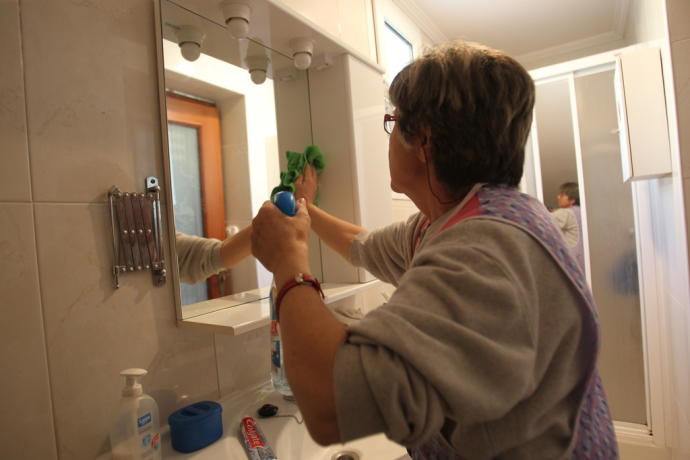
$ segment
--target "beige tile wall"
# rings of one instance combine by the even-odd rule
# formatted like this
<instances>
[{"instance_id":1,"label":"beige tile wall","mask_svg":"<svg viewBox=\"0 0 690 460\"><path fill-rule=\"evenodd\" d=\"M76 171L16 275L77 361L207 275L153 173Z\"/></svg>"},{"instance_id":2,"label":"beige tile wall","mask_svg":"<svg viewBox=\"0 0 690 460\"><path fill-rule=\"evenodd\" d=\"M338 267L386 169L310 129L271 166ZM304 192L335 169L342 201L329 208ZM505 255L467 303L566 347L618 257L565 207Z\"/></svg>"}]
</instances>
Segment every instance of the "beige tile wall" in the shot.
<instances>
[{"instance_id":1,"label":"beige tile wall","mask_svg":"<svg viewBox=\"0 0 690 460\"><path fill-rule=\"evenodd\" d=\"M671 48L673 68L673 76L676 95L676 104L682 172L684 178L690 178L690 32L688 37L671 41ZM688 16L687 24L690 24L690 10ZM686 3L690 5L690 1Z\"/></svg>"},{"instance_id":2,"label":"beige tile wall","mask_svg":"<svg viewBox=\"0 0 690 460\"><path fill-rule=\"evenodd\" d=\"M0 316L0 367L4 376L0 381L0 406L6 415L0 423L0 444L3 450L2 457L10 459L57 459L52 413L50 381L47 364L44 331L44 321L38 287L38 275L36 257L36 245L32 205L27 203L0 203Z\"/></svg>"},{"instance_id":3,"label":"beige tile wall","mask_svg":"<svg viewBox=\"0 0 690 460\"><path fill-rule=\"evenodd\" d=\"M690 194L690 136L690 2L686 0L667 0L667 11L669 31L669 37L671 45L671 57L673 69L673 79L675 91L675 101L679 140L681 173L683 181L686 234L678 236L686 238L690 249L690 203L687 198ZM686 284L690 280L685 280Z\"/></svg>"},{"instance_id":4,"label":"beige tile wall","mask_svg":"<svg viewBox=\"0 0 690 460\"><path fill-rule=\"evenodd\" d=\"M143 387L159 402L163 424L171 411L190 402L217 397L268 380L268 335L259 332L229 339L176 327L171 283L155 289L147 272L122 276L120 290L113 289L111 242L106 192L113 184L126 191L142 191L145 176L156 175L163 180L153 8L153 0L104 0L100 2L0 0L0 36L3 64L0 68L0 315L0 363L4 372L0 384L0 407L13 416L0 423L1 457L11 459L92 459L109 449L108 430L122 384L119 370L128 367L148 368ZM264 357L265 365L253 366Z\"/></svg>"},{"instance_id":5,"label":"beige tile wall","mask_svg":"<svg viewBox=\"0 0 690 460\"><path fill-rule=\"evenodd\" d=\"M0 5L0 40L3 44L2 50L2 64L0 68L0 134L2 166L0 170L0 201L21 201L26 202L31 199L31 193L29 175L29 160L27 150L25 102L22 68L18 0L1 0Z\"/></svg>"}]
</instances>

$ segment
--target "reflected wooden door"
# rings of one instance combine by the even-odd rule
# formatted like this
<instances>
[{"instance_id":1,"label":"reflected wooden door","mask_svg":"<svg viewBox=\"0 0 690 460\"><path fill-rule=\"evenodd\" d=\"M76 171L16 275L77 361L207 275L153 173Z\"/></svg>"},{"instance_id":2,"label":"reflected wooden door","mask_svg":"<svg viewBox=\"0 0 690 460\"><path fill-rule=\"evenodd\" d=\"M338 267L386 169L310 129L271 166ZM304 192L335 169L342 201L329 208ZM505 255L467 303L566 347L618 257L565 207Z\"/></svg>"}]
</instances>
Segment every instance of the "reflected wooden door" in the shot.
<instances>
[{"instance_id":1,"label":"reflected wooden door","mask_svg":"<svg viewBox=\"0 0 690 460\"><path fill-rule=\"evenodd\" d=\"M194 180L198 182L198 190L200 191L201 229L189 231L203 237L225 240L226 234L224 189L223 184L221 150L220 113L216 106L212 104L171 93L166 94L168 124L194 129L196 133L195 137L197 141L196 151L190 148L186 155L199 155L186 165L198 165L198 171L192 171ZM208 298L215 298L232 293L230 277L224 273L212 277L207 280ZM175 171L172 172L173 180L175 180ZM175 160L172 166L175 170Z\"/></svg>"}]
</instances>

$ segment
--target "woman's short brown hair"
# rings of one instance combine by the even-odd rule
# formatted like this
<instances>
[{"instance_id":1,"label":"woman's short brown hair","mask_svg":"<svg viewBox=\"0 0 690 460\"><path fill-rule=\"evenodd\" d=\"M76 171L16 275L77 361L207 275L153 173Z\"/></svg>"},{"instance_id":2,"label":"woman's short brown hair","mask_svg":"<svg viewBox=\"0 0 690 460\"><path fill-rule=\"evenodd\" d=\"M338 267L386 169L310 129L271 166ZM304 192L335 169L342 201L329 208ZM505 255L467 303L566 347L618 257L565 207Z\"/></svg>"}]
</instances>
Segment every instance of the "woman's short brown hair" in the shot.
<instances>
[{"instance_id":1,"label":"woman's short brown hair","mask_svg":"<svg viewBox=\"0 0 690 460\"><path fill-rule=\"evenodd\" d=\"M577 183L573 182L566 182L561 184L559 188L560 193L565 194L569 200L574 200L574 204L578 206L580 205L579 194L579 187Z\"/></svg>"},{"instance_id":2,"label":"woman's short brown hair","mask_svg":"<svg viewBox=\"0 0 690 460\"><path fill-rule=\"evenodd\" d=\"M399 111L398 127L405 141L410 142L418 138L425 128L431 133L430 144L431 160L437 178L453 193L469 185L481 182L517 186L522 178L524 158L524 146L530 130L535 95L534 84L526 70L515 60L502 52L469 42L456 42L432 49L403 69L395 78L389 90L391 101Z\"/></svg>"}]
</instances>

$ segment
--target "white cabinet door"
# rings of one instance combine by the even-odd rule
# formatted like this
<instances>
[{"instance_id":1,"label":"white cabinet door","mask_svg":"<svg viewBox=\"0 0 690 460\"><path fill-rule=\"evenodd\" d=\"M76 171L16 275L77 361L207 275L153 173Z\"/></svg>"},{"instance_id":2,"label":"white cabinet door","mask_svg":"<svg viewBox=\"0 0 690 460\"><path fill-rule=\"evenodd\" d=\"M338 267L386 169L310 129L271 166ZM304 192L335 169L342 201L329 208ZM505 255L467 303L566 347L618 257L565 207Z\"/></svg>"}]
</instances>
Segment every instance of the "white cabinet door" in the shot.
<instances>
[{"instance_id":1,"label":"white cabinet door","mask_svg":"<svg viewBox=\"0 0 690 460\"><path fill-rule=\"evenodd\" d=\"M662 69L660 51L656 48L645 48L621 54L616 60L616 88L624 181L656 177L668 174L672 171Z\"/></svg>"},{"instance_id":2,"label":"white cabinet door","mask_svg":"<svg viewBox=\"0 0 690 460\"><path fill-rule=\"evenodd\" d=\"M314 142L324 152L326 167L320 179L320 207L337 217L369 229L374 229L390 223L392 211L387 149L387 136L383 130L384 100L385 89L381 72L349 55L345 54L335 57L333 67L320 71L309 71L312 124ZM363 270L355 269L335 252L322 245L321 257L324 282L364 282L374 278Z\"/></svg>"}]
</instances>

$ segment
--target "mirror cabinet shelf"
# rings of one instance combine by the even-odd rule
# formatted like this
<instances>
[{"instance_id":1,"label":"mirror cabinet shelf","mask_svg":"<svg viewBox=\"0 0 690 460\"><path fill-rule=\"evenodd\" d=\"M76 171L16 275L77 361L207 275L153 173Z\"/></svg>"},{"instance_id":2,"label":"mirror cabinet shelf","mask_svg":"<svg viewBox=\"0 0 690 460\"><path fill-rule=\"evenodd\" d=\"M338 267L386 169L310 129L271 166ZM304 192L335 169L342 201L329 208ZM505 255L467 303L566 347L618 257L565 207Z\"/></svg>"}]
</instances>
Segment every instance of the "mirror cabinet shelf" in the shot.
<instances>
[{"instance_id":1,"label":"mirror cabinet shelf","mask_svg":"<svg viewBox=\"0 0 690 460\"><path fill-rule=\"evenodd\" d=\"M186 317L178 323L182 327L191 328L207 332L234 336L246 333L270 324L270 315L268 295L268 289L265 288L229 296L206 301L212 305L206 305L202 302L193 306L198 315ZM323 283L322 288L325 295L324 303L329 305L367 290L382 285L379 280L362 283ZM254 296L259 297L253 300L247 300Z\"/></svg>"}]
</instances>

